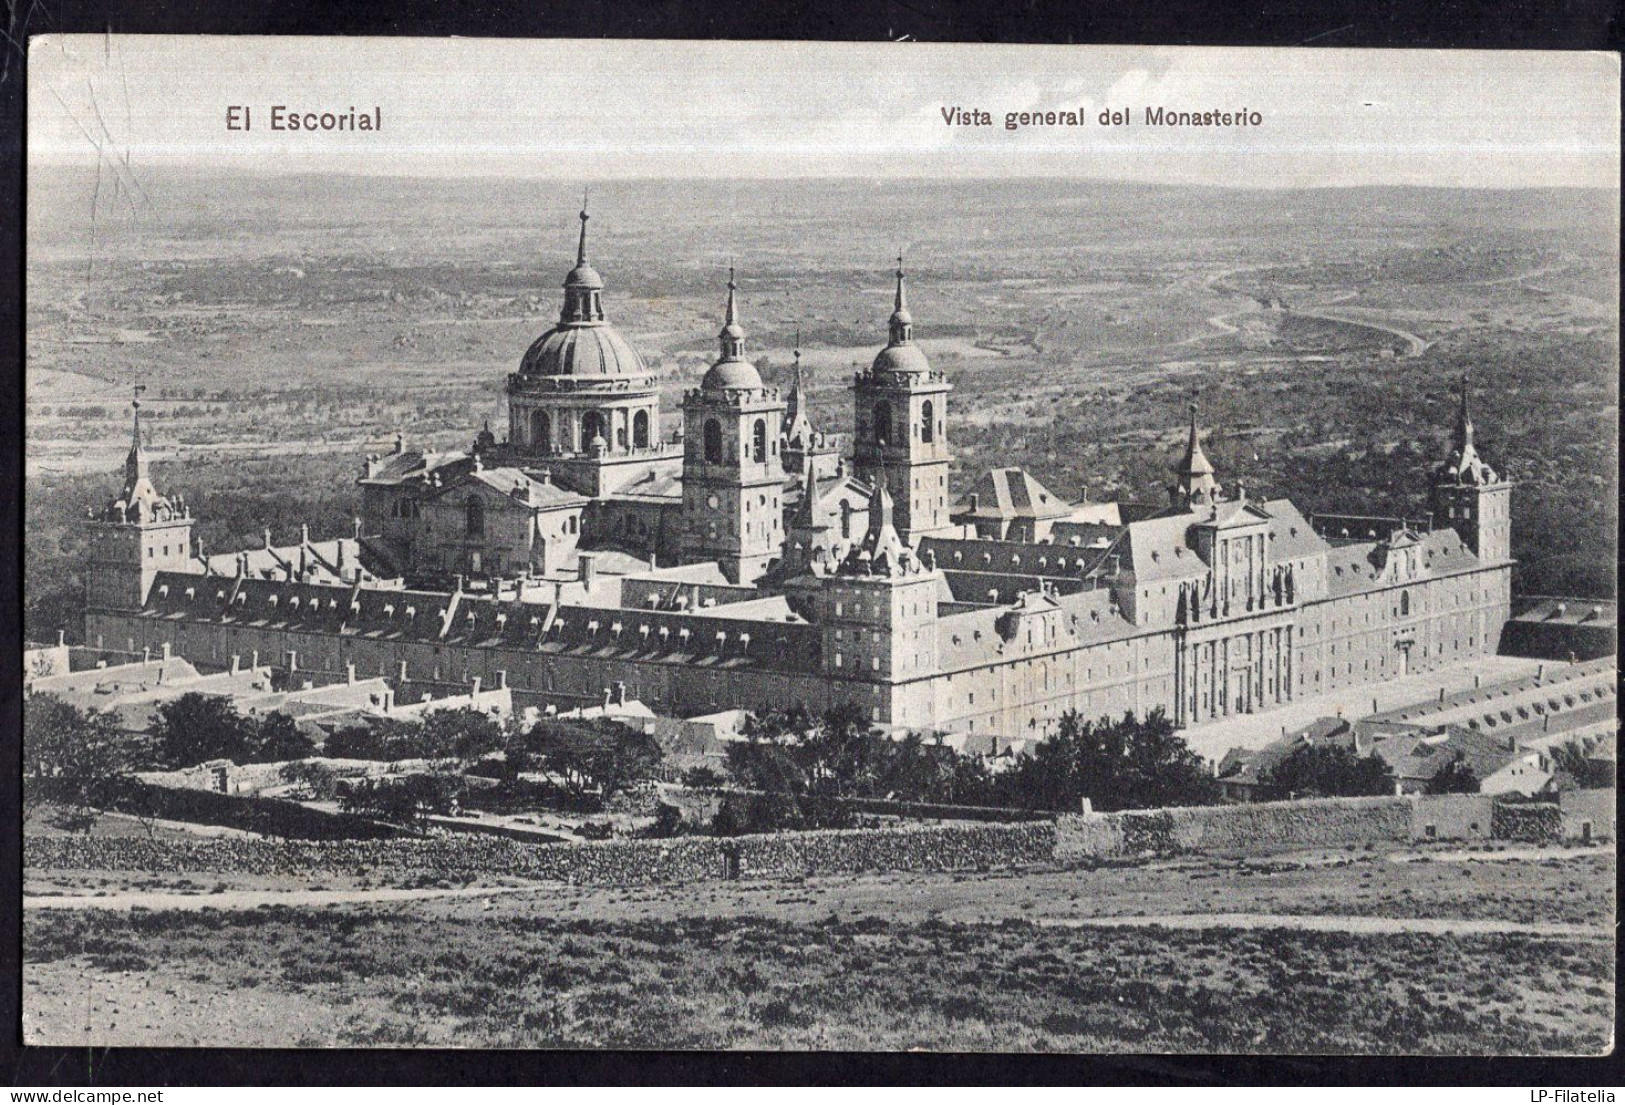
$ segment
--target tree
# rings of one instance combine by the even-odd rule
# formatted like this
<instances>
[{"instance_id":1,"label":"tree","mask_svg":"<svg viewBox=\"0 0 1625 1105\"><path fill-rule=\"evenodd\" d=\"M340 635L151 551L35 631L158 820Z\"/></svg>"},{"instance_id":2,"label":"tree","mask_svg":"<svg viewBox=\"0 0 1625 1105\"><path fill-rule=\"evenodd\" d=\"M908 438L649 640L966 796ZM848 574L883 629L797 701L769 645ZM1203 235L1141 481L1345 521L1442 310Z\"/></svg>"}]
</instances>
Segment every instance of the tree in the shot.
<instances>
[{"instance_id":1,"label":"tree","mask_svg":"<svg viewBox=\"0 0 1625 1105\"><path fill-rule=\"evenodd\" d=\"M164 766L172 769L191 767L212 760L227 759L237 763L249 762L257 746L257 726L253 720L242 716L227 699L203 695L193 692L161 704L149 730L156 743L160 759Z\"/></svg>"},{"instance_id":2,"label":"tree","mask_svg":"<svg viewBox=\"0 0 1625 1105\"><path fill-rule=\"evenodd\" d=\"M1338 745L1307 745L1296 750L1264 774L1264 784L1276 797L1349 797L1390 795L1394 793L1394 779L1386 763L1375 755L1358 756L1351 748Z\"/></svg>"},{"instance_id":3,"label":"tree","mask_svg":"<svg viewBox=\"0 0 1625 1105\"><path fill-rule=\"evenodd\" d=\"M1074 710L1062 715L1056 733L1031 752L1023 752L1009 770L990 779L990 804L1058 811L1075 811L1086 797L1096 809L1107 810L1207 804L1218 800L1219 786L1174 728L1172 721L1158 708L1141 721L1129 713L1117 720L1084 721Z\"/></svg>"},{"instance_id":4,"label":"tree","mask_svg":"<svg viewBox=\"0 0 1625 1105\"><path fill-rule=\"evenodd\" d=\"M523 750L539 760L544 770L556 778L569 793L578 800L592 793L605 800L640 782L655 778L665 755L653 736L611 719L598 719L585 723L545 719L537 723L523 739Z\"/></svg>"},{"instance_id":5,"label":"tree","mask_svg":"<svg viewBox=\"0 0 1625 1105\"><path fill-rule=\"evenodd\" d=\"M396 779L376 780L364 779L339 789L341 808L346 812L359 813L402 824L413 822L424 815L448 812L458 789L456 781L443 776L416 774Z\"/></svg>"},{"instance_id":6,"label":"tree","mask_svg":"<svg viewBox=\"0 0 1625 1105\"><path fill-rule=\"evenodd\" d=\"M1442 766L1427 783L1426 792L1430 795L1479 793L1480 781L1472 767L1462 759L1456 759Z\"/></svg>"},{"instance_id":7,"label":"tree","mask_svg":"<svg viewBox=\"0 0 1625 1105\"><path fill-rule=\"evenodd\" d=\"M315 750L314 742L300 730L291 716L276 710L260 720L256 727L254 747L247 761L251 763L272 763L303 759L313 754Z\"/></svg>"},{"instance_id":8,"label":"tree","mask_svg":"<svg viewBox=\"0 0 1625 1105\"><path fill-rule=\"evenodd\" d=\"M329 766L318 761L304 760L293 760L282 765L279 775L283 781L297 785L309 799L328 800L334 797L338 788L338 778Z\"/></svg>"},{"instance_id":9,"label":"tree","mask_svg":"<svg viewBox=\"0 0 1625 1105\"><path fill-rule=\"evenodd\" d=\"M435 710L426 714L421 725L421 757L426 758L455 758L466 761L478 759L502 749L505 740L501 726L488 714L465 707L453 710Z\"/></svg>"},{"instance_id":10,"label":"tree","mask_svg":"<svg viewBox=\"0 0 1625 1105\"><path fill-rule=\"evenodd\" d=\"M1594 739L1572 739L1554 747L1548 750L1555 768L1566 773L1574 779L1575 785L1583 789L1615 787L1616 775L1614 761L1594 756L1598 741Z\"/></svg>"},{"instance_id":11,"label":"tree","mask_svg":"<svg viewBox=\"0 0 1625 1105\"><path fill-rule=\"evenodd\" d=\"M703 789L720 787L726 780L722 774L708 765L701 764L691 768L684 772L682 776L683 785L690 788Z\"/></svg>"},{"instance_id":12,"label":"tree","mask_svg":"<svg viewBox=\"0 0 1625 1105\"><path fill-rule=\"evenodd\" d=\"M114 716L99 711L83 711L51 694L30 694L24 697L23 751L23 795L25 810L37 810L43 801L61 802L65 809L64 824L87 830L95 820L95 811L137 764L136 742L120 729Z\"/></svg>"}]
</instances>

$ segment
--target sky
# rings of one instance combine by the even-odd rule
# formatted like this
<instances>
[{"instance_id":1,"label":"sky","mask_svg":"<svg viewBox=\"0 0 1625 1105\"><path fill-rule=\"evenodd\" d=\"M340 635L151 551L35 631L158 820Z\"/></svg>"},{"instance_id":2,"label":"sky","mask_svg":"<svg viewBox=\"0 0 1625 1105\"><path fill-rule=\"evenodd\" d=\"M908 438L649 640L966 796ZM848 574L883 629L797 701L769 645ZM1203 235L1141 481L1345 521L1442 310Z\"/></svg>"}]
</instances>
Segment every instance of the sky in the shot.
<instances>
[{"instance_id":1,"label":"sky","mask_svg":"<svg viewBox=\"0 0 1625 1105\"><path fill-rule=\"evenodd\" d=\"M1405 184L1461 187L1618 186L1620 169L1620 58L1600 53L1104 47L562 40L356 39L86 35L34 37L29 44L29 163L97 166L99 158L139 168L159 163L222 171L331 172L417 176L499 175L542 179L836 177L1069 177L1257 187ZM380 111L379 132L276 133L267 124L277 103L301 111ZM1154 106L1172 111L1258 111L1259 126L1170 129L1145 125L1144 110ZM1088 126L1005 130L1006 112L1082 111ZM944 107L987 110L993 127L945 126ZM225 112L233 104L252 108L252 131L227 131ZM1111 107L1130 111L1131 126L1101 127L1094 119Z\"/></svg>"}]
</instances>

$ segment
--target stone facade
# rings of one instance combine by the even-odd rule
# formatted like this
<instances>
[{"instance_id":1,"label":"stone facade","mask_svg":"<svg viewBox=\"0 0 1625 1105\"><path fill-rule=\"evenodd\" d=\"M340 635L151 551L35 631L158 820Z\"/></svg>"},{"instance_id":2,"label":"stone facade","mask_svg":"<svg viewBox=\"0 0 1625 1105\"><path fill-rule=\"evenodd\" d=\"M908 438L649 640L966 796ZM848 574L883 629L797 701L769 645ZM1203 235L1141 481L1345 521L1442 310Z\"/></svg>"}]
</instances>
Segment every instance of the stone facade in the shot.
<instances>
[{"instance_id":1,"label":"stone facade","mask_svg":"<svg viewBox=\"0 0 1625 1105\"><path fill-rule=\"evenodd\" d=\"M356 539L318 548L203 558L186 548L191 516L151 487L136 439L123 493L94 519L86 639L98 648L173 650L202 664L297 655L301 668L507 684L518 692L594 701L616 684L664 715L689 716L736 708L856 703L875 721L901 728L1040 739L1071 709L1090 717L1164 710L1183 726L1494 654L1510 606L1509 485L1477 455L1464 391L1451 455L1432 473L1433 517L1351 530L1347 519L1309 521L1289 500L1227 495L1201 449L1195 413L1166 507L1050 501L1051 493L1018 469L1000 469L958 504L947 486L948 383L916 345L900 268L888 344L855 380L851 471L808 421L798 381L788 405L745 357L732 277L719 358L685 400L683 440L663 445L638 429L659 423L658 400L643 396L643 362L603 319L601 278L587 264L584 234L559 325L530 350L509 396L525 412L503 443L484 429L468 452L395 451L366 461ZM589 426L576 401L588 391L601 403Z\"/></svg>"}]
</instances>

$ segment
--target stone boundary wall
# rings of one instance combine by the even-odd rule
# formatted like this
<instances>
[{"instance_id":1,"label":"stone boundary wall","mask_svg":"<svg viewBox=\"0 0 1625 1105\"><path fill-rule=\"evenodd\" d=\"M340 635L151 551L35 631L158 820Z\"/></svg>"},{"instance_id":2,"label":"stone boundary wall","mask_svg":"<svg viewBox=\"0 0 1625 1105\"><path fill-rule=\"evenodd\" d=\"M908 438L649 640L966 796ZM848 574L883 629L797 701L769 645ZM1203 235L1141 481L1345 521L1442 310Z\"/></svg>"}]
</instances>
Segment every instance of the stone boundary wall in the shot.
<instances>
[{"instance_id":1,"label":"stone boundary wall","mask_svg":"<svg viewBox=\"0 0 1625 1105\"><path fill-rule=\"evenodd\" d=\"M636 885L689 882L744 877L783 877L875 871L950 871L1003 867L1050 861L1055 853L1055 829L1051 823L984 825L809 832L723 838L700 837L540 846L495 838L331 842L248 839L178 841L93 837L37 837L24 840L24 866L39 869L139 870L168 873L202 872L300 876L329 873L457 878L485 875L506 875L583 885Z\"/></svg>"},{"instance_id":2,"label":"stone boundary wall","mask_svg":"<svg viewBox=\"0 0 1625 1105\"><path fill-rule=\"evenodd\" d=\"M1558 795L1563 835L1568 840L1580 839L1583 835L1582 825L1590 822L1592 839L1612 839L1616 836L1617 821L1616 792L1612 787L1567 791Z\"/></svg>"},{"instance_id":3,"label":"stone boundary wall","mask_svg":"<svg viewBox=\"0 0 1625 1105\"><path fill-rule=\"evenodd\" d=\"M1561 839L1565 827L1556 803L1513 804L1478 795L1332 799L1059 816L1055 821L927 826L544 845L492 837L333 841L222 838L182 841L77 836L24 838L23 861L26 868L309 876L326 873L451 879L502 875L593 886L643 885L748 878L791 878L872 872L941 872L1009 868L1042 863L1174 854L1262 854L1286 850L1408 844L1426 838L1425 825L1436 826L1435 839L1493 838L1548 843ZM1604 800L1612 808L1611 790L1578 804L1569 816L1577 821L1582 809L1600 823Z\"/></svg>"},{"instance_id":4,"label":"stone boundary wall","mask_svg":"<svg viewBox=\"0 0 1625 1105\"><path fill-rule=\"evenodd\" d=\"M1421 797L1416 801L1413 825L1413 837L1416 841L1489 839L1493 830L1495 800L1493 795L1473 794L1456 794Z\"/></svg>"},{"instance_id":5,"label":"stone boundary wall","mask_svg":"<svg viewBox=\"0 0 1625 1105\"><path fill-rule=\"evenodd\" d=\"M1412 839L1413 801L1409 796L1354 799L1324 799L1239 805L1140 810L1105 814L1063 815L1057 820L1057 860L1195 852L1218 853L1243 852L1251 854L1305 847L1332 847L1386 843L1407 843Z\"/></svg>"},{"instance_id":6,"label":"stone boundary wall","mask_svg":"<svg viewBox=\"0 0 1625 1105\"><path fill-rule=\"evenodd\" d=\"M1550 844L1560 841L1563 835L1562 820L1558 804L1554 802L1518 803L1501 801L1494 804L1492 833L1495 838L1536 844Z\"/></svg>"}]
</instances>

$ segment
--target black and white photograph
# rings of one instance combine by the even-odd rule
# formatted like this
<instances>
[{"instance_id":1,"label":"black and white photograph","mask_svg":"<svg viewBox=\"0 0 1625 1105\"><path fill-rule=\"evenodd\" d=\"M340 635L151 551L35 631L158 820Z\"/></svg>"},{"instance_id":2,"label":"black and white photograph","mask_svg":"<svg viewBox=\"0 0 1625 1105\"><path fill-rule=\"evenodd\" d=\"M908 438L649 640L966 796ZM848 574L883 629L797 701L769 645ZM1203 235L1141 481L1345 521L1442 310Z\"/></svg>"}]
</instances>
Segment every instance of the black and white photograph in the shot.
<instances>
[{"instance_id":1,"label":"black and white photograph","mask_svg":"<svg viewBox=\"0 0 1625 1105\"><path fill-rule=\"evenodd\" d=\"M702 41L197 37L108 34L36 35L28 48L23 500L22 1041L93 1048L418 1048L1602 1057L1615 1048L1620 63L1617 53Z\"/></svg>"}]
</instances>

